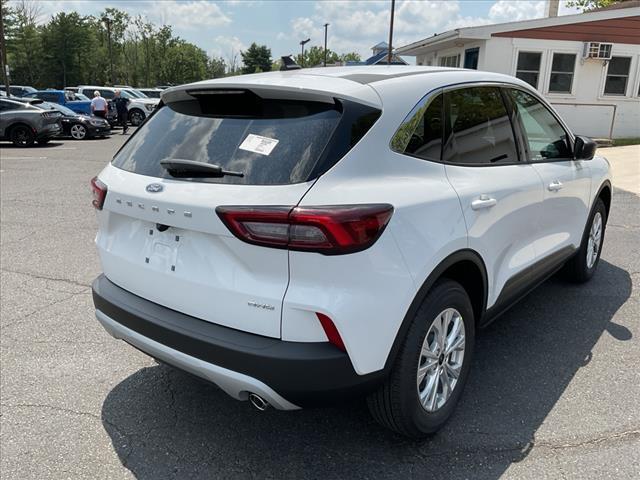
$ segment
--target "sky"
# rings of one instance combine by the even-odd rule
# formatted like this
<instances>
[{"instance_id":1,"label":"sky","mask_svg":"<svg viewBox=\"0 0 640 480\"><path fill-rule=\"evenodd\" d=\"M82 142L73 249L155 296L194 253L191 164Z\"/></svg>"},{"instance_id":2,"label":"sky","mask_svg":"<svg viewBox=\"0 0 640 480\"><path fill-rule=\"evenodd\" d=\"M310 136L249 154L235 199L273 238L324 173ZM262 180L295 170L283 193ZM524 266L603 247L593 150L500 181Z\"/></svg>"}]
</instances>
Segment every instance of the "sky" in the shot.
<instances>
[{"instance_id":1,"label":"sky","mask_svg":"<svg viewBox=\"0 0 640 480\"><path fill-rule=\"evenodd\" d=\"M163 0L157 1L135 0L124 1L82 0L39 0L42 10L41 22L60 12L76 11L82 15L97 14L107 7L115 7L134 15L142 15L154 23L171 25L174 33L204 49L208 54L228 59L254 42L270 46L273 58L300 52L299 40L310 38L308 46L324 44L324 24L328 22L328 48L339 53L358 52L364 59L371 55L371 46L388 39L390 0L320 0L316 1L272 0L239 0L217 1L193 0ZM546 1L528 0L449 0L443 1L421 0L397 0L394 27L394 46L398 47L438 33L460 27L544 17ZM578 13L561 2L560 14Z\"/></svg>"}]
</instances>

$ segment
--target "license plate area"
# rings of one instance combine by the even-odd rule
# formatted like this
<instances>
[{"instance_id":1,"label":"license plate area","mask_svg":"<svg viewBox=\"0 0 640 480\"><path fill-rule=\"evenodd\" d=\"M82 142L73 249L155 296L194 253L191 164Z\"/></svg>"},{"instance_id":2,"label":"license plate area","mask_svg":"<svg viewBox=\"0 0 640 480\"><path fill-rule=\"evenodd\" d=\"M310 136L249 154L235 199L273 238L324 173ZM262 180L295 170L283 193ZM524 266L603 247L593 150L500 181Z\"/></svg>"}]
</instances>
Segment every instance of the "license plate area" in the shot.
<instances>
[{"instance_id":1,"label":"license plate area","mask_svg":"<svg viewBox=\"0 0 640 480\"><path fill-rule=\"evenodd\" d=\"M144 246L142 252L143 261L155 270L168 273L176 272L178 266L178 262L180 249L185 241L185 231L170 227L163 232L154 226L150 226L146 232Z\"/></svg>"}]
</instances>

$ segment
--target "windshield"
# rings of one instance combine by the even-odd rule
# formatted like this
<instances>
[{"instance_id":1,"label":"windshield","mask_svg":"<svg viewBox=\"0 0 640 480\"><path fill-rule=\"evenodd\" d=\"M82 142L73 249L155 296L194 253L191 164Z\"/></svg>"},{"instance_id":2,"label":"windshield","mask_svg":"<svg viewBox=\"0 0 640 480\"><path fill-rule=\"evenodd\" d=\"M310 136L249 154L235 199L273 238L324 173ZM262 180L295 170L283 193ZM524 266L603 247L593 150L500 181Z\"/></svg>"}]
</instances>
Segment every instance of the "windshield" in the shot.
<instances>
[{"instance_id":1,"label":"windshield","mask_svg":"<svg viewBox=\"0 0 640 480\"><path fill-rule=\"evenodd\" d=\"M122 89L121 91L124 97L126 93L128 95L130 95L125 98L145 98L145 96L139 92L135 90L131 89L125 89L127 90Z\"/></svg>"},{"instance_id":2,"label":"windshield","mask_svg":"<svg viewBox=\"0 0 640 480\"><path fill-rule=\"evenodd\" d=\"M121 90L121 96L124 98L130 99L134 99L137 98L126 90Z\"/></svg>"},{"instance_id":3,"label":"windshield","mask_svg":"<svg viewBox=\"0 0 640 480\"><path fill-rule=\"evenodd\" d=\"M191 179L213 183L234 183L260 185L300 183L307 181L342 116L334 104L323 104L308 102L281 102L272 100L263 102L262 110L277 113L269 118L262 116L250 118L221 118L192 112L197 109L197 102L181 102L180 110L189 113L180 113L167 106L161 107L131 138L114 158L114 166L139 174L164 178L172 178L159 163L166 159L185 159L218 165L225 169L245 173L243 178L227 176L221 178ZM186 105L195 103L195 107Z\"/></svg>"},{"instance_id":4,"label":"windshield","mask_svg":"<svg viewBox=\"0 0 640 480\"><path fill-rule=\"evenodd\" d=\"M76 100L85 101L90 101L89 97L86 96L86 95L79 93L74 93L75 98Z\"/></svg>"}]
</instances>

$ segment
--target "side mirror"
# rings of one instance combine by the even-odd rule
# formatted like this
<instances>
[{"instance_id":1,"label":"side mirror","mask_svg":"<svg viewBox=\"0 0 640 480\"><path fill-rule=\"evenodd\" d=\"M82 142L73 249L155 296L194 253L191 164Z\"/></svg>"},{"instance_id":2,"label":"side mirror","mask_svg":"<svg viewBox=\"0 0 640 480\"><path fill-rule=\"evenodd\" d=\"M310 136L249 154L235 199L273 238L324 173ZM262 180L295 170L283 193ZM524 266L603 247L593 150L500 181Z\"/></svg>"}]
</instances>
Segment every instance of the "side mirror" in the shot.
<instances>
[{"instance_id":1,"label":"side mirror","mask_svg":"<svg viewBox=\"0 0 640 480\"><path fill-rule=\"evenodd\" d=\"M581 136L576 136L574 144L574 159L579 160L590 160L594 157L597 147L596 142L591 139L587 137Z\"/></svg>"}]
</instances>

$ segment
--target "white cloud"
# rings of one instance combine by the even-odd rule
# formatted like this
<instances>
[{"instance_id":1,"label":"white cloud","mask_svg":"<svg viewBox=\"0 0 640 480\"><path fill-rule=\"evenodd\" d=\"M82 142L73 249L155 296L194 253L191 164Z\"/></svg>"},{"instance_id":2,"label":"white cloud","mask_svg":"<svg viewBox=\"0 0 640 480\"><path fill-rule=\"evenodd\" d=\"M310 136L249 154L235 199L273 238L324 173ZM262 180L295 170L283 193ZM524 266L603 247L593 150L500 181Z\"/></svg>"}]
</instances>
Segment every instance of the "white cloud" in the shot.
<instances>
[{"instance_id":1,"label":"white cloud","mask_svg":"<svg viewBox=\"0 0 640 480\"><path fill-rule=\"evenodd\" d=\"M208 55L217 57L221 57L228 61L234 56L236 56L239 62L241 61L240 52L245 50L249 47L241 41L237 36L226 36L220 35L214 38L214 46L207 51Z\"/></svg>"},{"instance_id":2,"label":"white cloud","mask_svg":"<svg viewBox=\"0 0 640 480\"><path fill-rule=\"evenodd\" d=\"M491 7L488 15L490 20L494 23L499 23L515 21L519 21L543 17L545 13L546 1L531 1L527 0L517 1L499 0Z\"/></svg>"},{"instance_id":3,"label":"white cloud","mask_svg":"<svg viewBox=\"0 0 640 480\"><path fill-rule=\"evenodd\" d=\"M183 29L194 29L202 27L218 27L231 23L231 18L225 14L217 4L202 0L183 2L175 0L155 2L149 2L154 6L147 11L150 19L158 19L161 23L171 25L176 28Z\"/></svg>"},{"instance_id":4,"label":"white cloud","mask_svg":"<svg viewBox=\"0 0 640 480\"><path fill-rule=\"evenodd\" d=\"M50 16L62 11L67 12L76 11L83 15L91 14L95 15L109 7L124 10L132 16L141 14L156 23L170 25L175 28L183 30L197 29L204 27L218 27L230 24L232 20L228 15L224 13L218 4L205 0L192 0L188 1L172 0L155 1L145 0L122 2L99 0L61 0L59 1L42 1L37 3L46 19Z\"/></svg>"}]
</instances>

